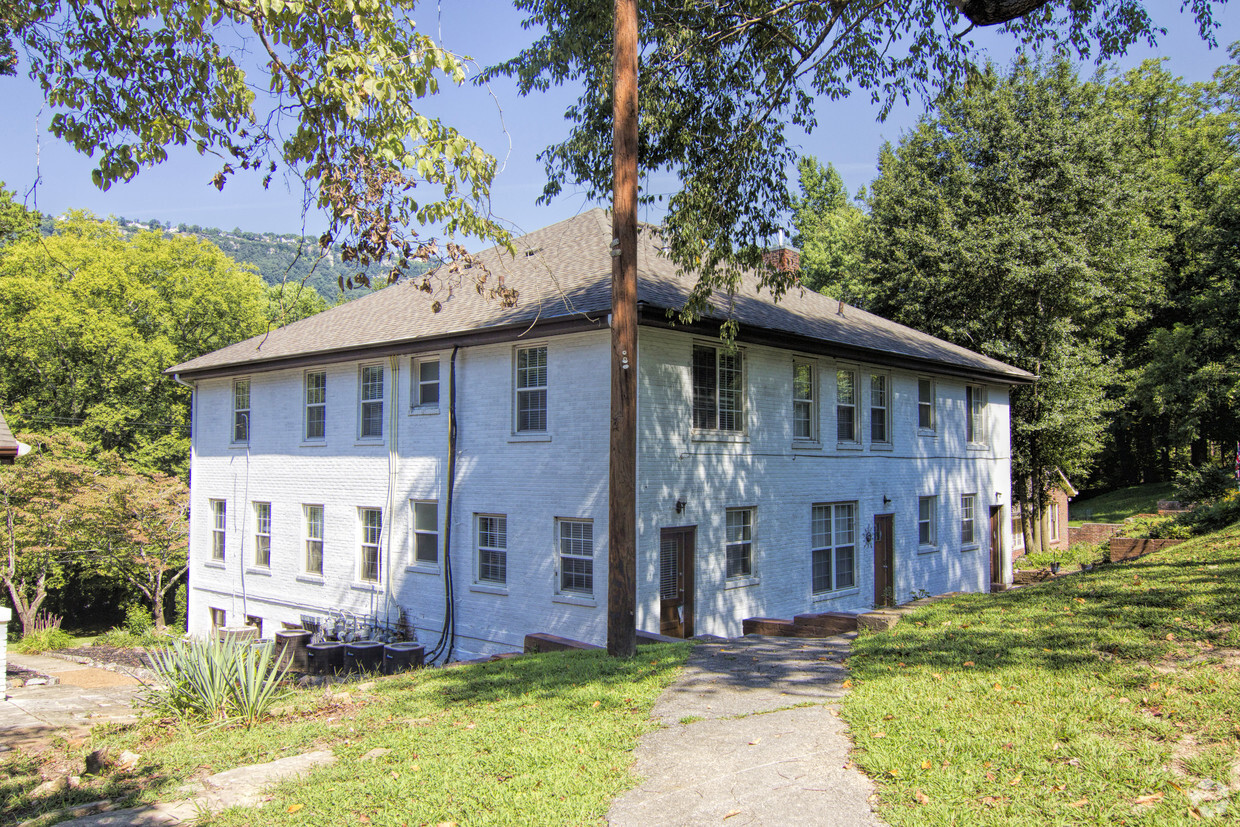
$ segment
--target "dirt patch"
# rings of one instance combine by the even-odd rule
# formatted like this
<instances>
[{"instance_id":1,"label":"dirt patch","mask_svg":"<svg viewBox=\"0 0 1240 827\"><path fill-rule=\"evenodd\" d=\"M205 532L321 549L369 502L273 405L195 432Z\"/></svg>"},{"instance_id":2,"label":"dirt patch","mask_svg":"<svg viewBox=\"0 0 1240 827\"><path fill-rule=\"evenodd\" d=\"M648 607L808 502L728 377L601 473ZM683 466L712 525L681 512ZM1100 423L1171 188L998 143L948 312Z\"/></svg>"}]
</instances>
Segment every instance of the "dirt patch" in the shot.
<instances>
[{"instance_id":1,"label":"dirt patch","mask_svg":"<svg viewBox=\"0 0 1240 827\"><path fill-rule=\"evenodd\" d=\"M117 666L133 668L151 668L150 654L145 649L104 646L91 646L59 650L52 654L94 666Z\"/></svg>"}]
</instances>

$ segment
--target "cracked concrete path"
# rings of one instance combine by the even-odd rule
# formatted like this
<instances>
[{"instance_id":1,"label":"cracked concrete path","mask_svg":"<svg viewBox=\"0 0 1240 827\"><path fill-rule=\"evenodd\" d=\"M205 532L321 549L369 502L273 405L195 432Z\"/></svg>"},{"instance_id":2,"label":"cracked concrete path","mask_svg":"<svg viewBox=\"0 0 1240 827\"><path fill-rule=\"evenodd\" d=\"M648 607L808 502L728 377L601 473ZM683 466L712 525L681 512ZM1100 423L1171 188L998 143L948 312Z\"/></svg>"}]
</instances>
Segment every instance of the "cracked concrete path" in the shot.
<instances>
[{"instance_id":1,"label":"cracked concrete path","mask_svg":"<svg viewBox=\"0 0 1240 827\"><path fill-rule=\"evenodd\" d=\"M614 801L607 816L613 827L716 824L727 818L727 825L832 825L838 827L882 825L868 804L874 785L848 761L851 744L835 703L844 695L847 672L843 666L853 634L824 639L806 639L751 636L735 640L701 643L695 647L680 678L658 699L651 714L666 726L641 738L637 749L635 773L646 780Z\"/></svg>"}]
</instances>

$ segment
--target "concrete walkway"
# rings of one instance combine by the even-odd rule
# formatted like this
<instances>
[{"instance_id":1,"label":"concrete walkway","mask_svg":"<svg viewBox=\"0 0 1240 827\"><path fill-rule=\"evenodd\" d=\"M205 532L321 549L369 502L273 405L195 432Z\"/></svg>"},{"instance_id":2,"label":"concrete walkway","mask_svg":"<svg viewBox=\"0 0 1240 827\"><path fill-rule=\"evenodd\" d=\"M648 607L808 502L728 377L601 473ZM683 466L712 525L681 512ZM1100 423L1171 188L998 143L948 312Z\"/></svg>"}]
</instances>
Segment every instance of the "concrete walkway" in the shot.
<instances>
[{"instance_id":1,"label":"concrete walkway","mask_svg":"<svg viewBox=\"0 0 1240 827\"><path fill-rule=\"evenodd\" d=\"M613 802L607 818L613 827L710 824L747 825L881 825L868 803L875 788L848 760L851 744L835 703L846 692L841 683L848 677L843 665L853 634L826 639L803 639L754 636L695 646L680 679L665 691L651 713L666 726L643 737L638 744L635 774L647 780Z\"/></svg>"},{"instance_id":2,"label":"concrete walkway","mask_svg":"<svg viewBox=\"0 0 1240 827\"><path fill-rule=\"evenodd\" d=\"M9 690L0 702L0 751L17 748L33 751L41 750L54 736L81 737L95 724L105 722L135 722L134 702L141 683L132 676L48 656L24 655L10 651L7 660L17 666L57 678L58 685L25 687Z\"/></svg>"}]
</instances>

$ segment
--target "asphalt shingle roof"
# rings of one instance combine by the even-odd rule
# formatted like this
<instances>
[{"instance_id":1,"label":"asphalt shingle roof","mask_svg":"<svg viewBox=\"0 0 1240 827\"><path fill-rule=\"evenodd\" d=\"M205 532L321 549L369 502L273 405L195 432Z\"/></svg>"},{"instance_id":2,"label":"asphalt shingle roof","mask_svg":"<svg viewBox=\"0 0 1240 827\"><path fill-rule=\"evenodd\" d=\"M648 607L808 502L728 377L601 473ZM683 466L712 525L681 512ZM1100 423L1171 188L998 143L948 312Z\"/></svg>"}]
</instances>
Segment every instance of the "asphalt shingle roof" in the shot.
<instances>
[{"instance_id":1,"label":"asphalt shingle roof","mask_svg":"<svg viewBox=\"0 0 1240 827\"><path fill-rule=\"evenodd\" d=\"M182 375L259 369L265 364L316 355L343 357L378 347L440 339L486 329L510 327L518 331L543 322L579 318L605 319L611 303L611 220L606 210L595 209L517 239L515 258L495 248L479 254L493 280L518 290L517 306L507 308L475 289L471 271L465 271L455 285L439 285L432 296L421 290L417 281L402 282L317 315L185 362L167 371ZM746 276L730 307L727 295L715 296L715 316L721 321L730 311L741 325L741 339L747 329L758 329L858 351L928 363L1016 382L1030 382L1032 374L808 290L792 289L776 303L758 291L756 277ZM648 309L681 309L693 285L692 277L678 275L672 262L660 253L658 234L648 227L640 235L638 253L638 301ZM434 299L442 305L439 313L432 310Z\"/></svg>"}]
</instances>

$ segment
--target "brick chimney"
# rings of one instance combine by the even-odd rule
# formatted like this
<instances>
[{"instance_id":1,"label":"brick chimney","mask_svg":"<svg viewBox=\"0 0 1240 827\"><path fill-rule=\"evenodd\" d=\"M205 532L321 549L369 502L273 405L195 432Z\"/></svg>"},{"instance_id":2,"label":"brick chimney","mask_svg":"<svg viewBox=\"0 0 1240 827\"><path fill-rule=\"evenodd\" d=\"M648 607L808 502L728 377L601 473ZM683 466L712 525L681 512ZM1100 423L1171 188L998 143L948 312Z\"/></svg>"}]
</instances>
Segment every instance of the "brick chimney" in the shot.
<instances>
[{"instance_id":1,"label":"brick chimney","mask_svg":"<svg viewBox=\"0 0 1240 827\"><path fill-rule=\"evenodd\" d=\"M785 243L782 230L780 231L777 246L763 251L763 262L779 272L794 273L800 270L800 255L799 250Z\"/></svg>"}]
</instances>

